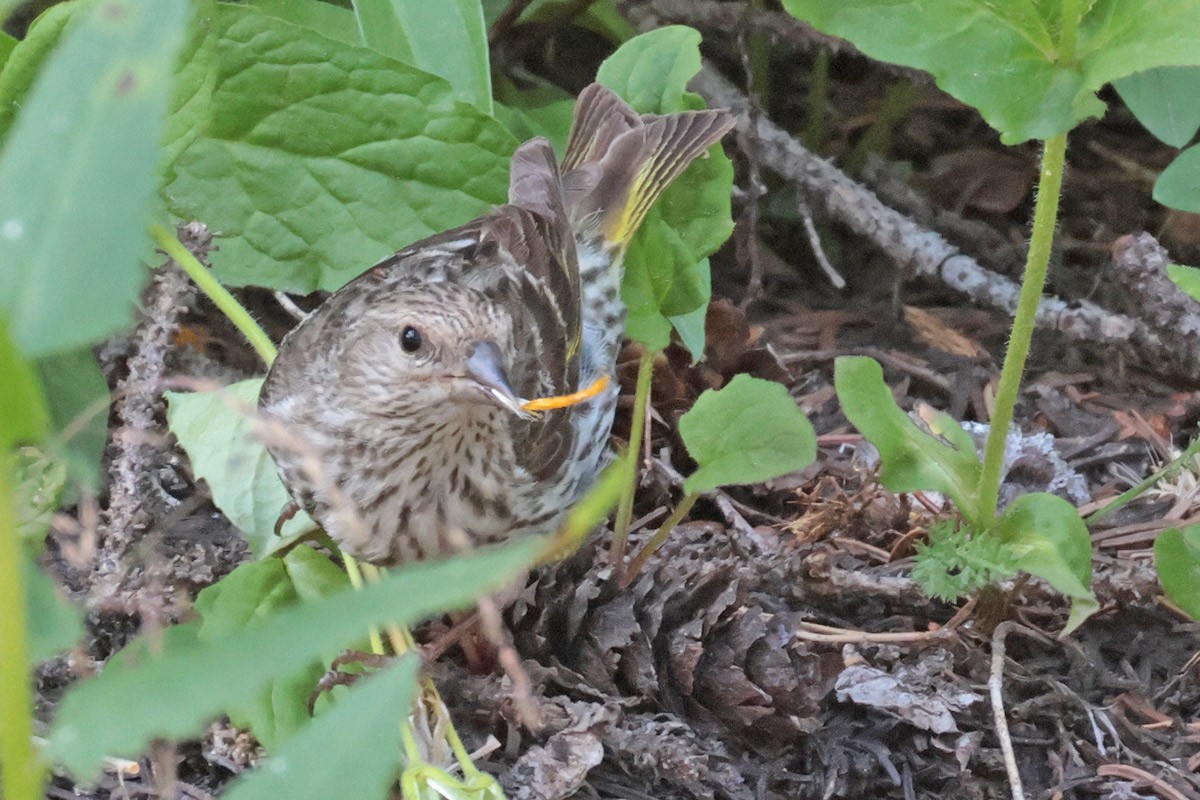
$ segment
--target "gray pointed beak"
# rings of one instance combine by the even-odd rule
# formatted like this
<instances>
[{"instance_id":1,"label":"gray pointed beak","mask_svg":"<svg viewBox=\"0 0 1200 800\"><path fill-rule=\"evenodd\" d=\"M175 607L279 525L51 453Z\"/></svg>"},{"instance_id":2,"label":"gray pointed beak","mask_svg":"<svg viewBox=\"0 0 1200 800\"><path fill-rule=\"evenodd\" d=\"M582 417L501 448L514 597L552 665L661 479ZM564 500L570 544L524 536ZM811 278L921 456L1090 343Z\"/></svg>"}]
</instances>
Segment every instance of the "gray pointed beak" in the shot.
<instances>
[{"instance_id":1,"label":"gray pointed beak","mask_svg":"<svg viewBox=\"0 0 1200 800\"><path fill-rule=\"evenodd\" d=\"M490 341L483 341L476 344L466 363L466 375L477 383L487 397L501 407L523 418L532 418L534 415L522 408L523 399L519 398L511 387L503 369L503 358L497 345Z\"/></svg>"}]
</instances>

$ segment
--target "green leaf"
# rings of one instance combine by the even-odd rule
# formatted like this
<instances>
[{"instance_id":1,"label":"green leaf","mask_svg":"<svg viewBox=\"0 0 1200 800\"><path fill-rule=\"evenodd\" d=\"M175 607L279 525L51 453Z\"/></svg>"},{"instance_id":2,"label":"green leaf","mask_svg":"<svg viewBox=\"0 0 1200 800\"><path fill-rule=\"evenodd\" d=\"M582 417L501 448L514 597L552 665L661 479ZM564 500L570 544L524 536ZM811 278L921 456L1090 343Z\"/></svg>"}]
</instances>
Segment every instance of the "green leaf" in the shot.
<instances>
[{"instance_id":1,"label":"green leaf","mask_svg":"<svg viewBox=\"0 0 1200 800\"><path fill-rule=\"evenodd\" d=\"M307 727L258 768L241 776L224 797L228 800L323 800L336 797L385 800L401 758L400 723L408 713L417 687L418 657L409 655L363 681L327 712L314 718Z\"/></svg>"},{"instance_id":2,"label":"green leaf","mask_svg":"<svg viewBox=\"0 0 1200 800\"><path fill-rule=\"evenodd\" d=\"M157 183L156 170L176 51L181 41L186 7L184 0L98 0L75 16L62 41L38 74L0 155L0 185L10 188L0 195L0 304L8 314L13 338L26 355L39 356L64 351L99 338L126 324L145 274L140 259L147 254L146 228Z\"/></svg>"},{"instance_id":3,"label":"green leaf","mask_svg":"<svg viewBox=\"0 0 1200 800\"><path fill-rule=\"evenodd\" d=\"M27 625L31 662L47 660L60 652L74 646L83 635L82 613L63 598L54 582L38 568L31 557L26 556L23 560Z\"/></svg>"},{"instance_id":4,"label":"green leaf","mask_svg":"<svg viewBox=\"0 0 1200 800\"><path fill-rule=\"evenodd\" d=\"M184 151L202 135L211 121L213 93L216 81L216 37L208 22L217 6L215 0L191 0L191 14L186 30L186 39L178 54L165 129L161 141L159 189L174 179L175 162Z\"/></svg>"},{"instance_id":5,"label":"green leaf","mask_svg":"<svg viewBox=\"0 0 1200 800\"><path fill-rule=\"evenodd\" d=\"M18 44L18 40L6 33L0 32L0 70L5 65Z\"/></svg>"},{"instance_id":6,"label":"green leaf","mask_svg":"<svg viewBox=\"0 0 1200 800\"><path fill-rule=\"evenodd\" d=\"M1046 139L1068 131L1086 118L1102 115L1105 107L1095 94L1107 83L1158 66L1200 64L1200 5L1191 0L1098 0L1074 5L1082 14L1079 24L1060 31L1063 0L1015 0L983 3L978 0L929 0L923 3L870 0L784 0L785 9L822 31L848 39L870 57L929 71L943 90L980 111L986 121L1001 133L1003 142L1014 144L1030 139Z\"/></svg>"},{"instance_id":7,"label":"green leaf","mask_svg":"<svg viewBox=\"0 0 1200 800\"><path fill-rule=\"evenodd\" d=\"M252 434L252 420L262 379L253 379L234 384L218 392L166 393L168 426L188 455L195 475L207 482L214 502L231 522L243 532L256 558L261 558L290 543L316 526L303 511L284 524L281 537L274 534L275 523L291 499L265 446Z\"/></svg>"},{"instance_id":8,"label":"green leaf","mask_svg":"<svg viewBox=\"0 0 1200 800\"><path fill-rule=\"evenodd\" d=\"M616 92L640 113L668 113L687 110L689 106L684 101L688 82L700 71L701 61L699 48L701 34L688 26L672 25L653 30L631 39L605 60L597 71L596 80Z\"/></svg>"},{"instance_id":9,"label":"green leaf","mask_svg":"<svg viewBox=\"0 0 1200 800\"><path fill-rule=\"evenodd\" d=\"M1090 535L1076 508L1063 498L1047 493L1021 495L1007 507L996 524L995 532L1013 553L1017 568L1042 578L1071 599L1071 612L1063 634L1072 632L1100 607L1091 589L1092 563L1092 544Z\"/></svg>"},{"instance_id":10,"label":"green leaf","mask_svg":"<svg viewBox=\"0 0 1200 800\"><path fill-rule=\"evenodd\" d=\"M492 91L486 27L480 0L444 0L435 4L424 0L353 0L365 44L396 59L443 78L452 85L462 99L488 114L492 113Z\"/></svg>"},{"instance_id":11,"label":"green leaf","mask_svg":"<svg viewBox=\"0 0 1200 800\"><path fill-rule=\"evenodd\" d=\"M35 371L21 356L10 337L4 314L0 313L0 385L5 389L0 394L0 450L1 457L18 444L41 442L49 432L49 417L43 393Z\"/></svg>"},{"instance_id":12,"label":"green leaf","mask_svg":"<svg viewBox=\"0 0 1200 800\"><path fill-rule=\"evenodd\" d=\"M442 80L364 47L351 47L246 8L219 5L212 17L218 72L212 100L212 120L206 131L175 162L175 177L163 190L171 211L183 219L202 219L222 235L212 256L215 273L226 283L302 291L338 288L369 265L417 239L458 225L507 200L509 158L517 143L496 120L457 100L454 89Z\"/></svg>"},{"instance_id":13,"label":"green leaf","mask_svg":"<svg viewBox=\"0 0 1200 800\"><path fill-rule=\"evenodd\" d=\"M81 3L64 2L52 6L34 20L24 39L18 43L0 71L0 140L6 137L16 116L46 57L58 43L68 21L85 4Z\"/></svg>"},{"instance_id":14,"label":"green leaf","mask_svg":"<svg viewBox=\"0 0 1200 800\"><path fill-rule=\"evenodd\" d=\"M679 419L679 430L689 453L698 464L697 470L685 480L684 489L689 494L709 491L723 485L757 483L805 468L816 459L816 445L814 429L783 385L742 374L736 376L724 389L703 391L692 408Z\"/></svg>"},{"instance_id":15,"label":"green leaf","mask_svg":"<svg viewBox=\"0 0 1200 800\"><path fill-rule=\"evenodd\" d=\"M1153 190L1153 199L1167 207L1200 214L1200 145L1195 145L1185 150L1176 157L1159 176Z\"/></svg>"},{"instance_id":16,"label":"green leaf","mask_svg":"<svg viewBox=\"0 0 1200 800\"><path fill-rule=\"evenodd\" d=\"M703 354L703 319L712 290L703 259L711 254L732 234L731 205L733 166L719 145L714 145L707 157L693 163L652 208L626 253L622 297L628 308L627 334L654 350L667 346L674 323L695 357ZM601 65L596 78L622 96L641 113L668 113L704 107L701 99L685 90L688 82L700 70L699 33L684 26L668 26L631 39Z\"/></svg>"},{"instance_id":17,"label":"green leaf","mask_svg":"<svg viewBox=\"0 0 1200 800\"><path fill-rule=\"evenodd\" d=\"M37 448L26 447L16 450L12 455L14 487L13 488L17 535L22 539L28 552L41 553L54 514L57 510L67 481L67 469L63 463Z\"/></svg>"},{"instance_id":18,"label":"green leaf","mask_svg":"<svg viewBox=\"0 0 1200 800\"><path fill-rule=\"evenodd\" d=\"M916 555L912 576L927 595L948 602L973 594L983 588L1015 575L1017 571L1014 555L1000 537L988 532L971 531L968 527L949 520L942 520L930 527L928 541L916 544Z\"/></svg>"},{"instance_id":19,"label":"green leaf","mask_svg":"<svg viewBox=\"0 0 1200 800\"><path fill-rule=\"evenodd\" d=\"M1130 110L1149 131L1162 141L1175 147L1184 147L1193 139L1200 125L1200 106L1197 102L1197 88L1200 84L1200 67L1159 67L1130 75L1114 82L1114 87Z\"/></svg>"},{"instance_id":20,"label":"green leaf","mask_svg":"<svg viewBox=\"0 0 1200 800\"><path fill-rule=\"evenodd\" d=\"M1200 268L1175 264L1168 264L1168 276L1180 289L1194 299L1200 302Z\"/></svg>"},{"instance_id":21,"label":"green leaf","mask_svg":"<svg viewBox=\"0 0 1200 800\"><path fill-rule=\"evenodd\" d=\"M573 116L574 98L563 90L545 81L530 88L520 88L509 79L500 79L495 88L497 101L494 113L517 139L523 141L539 136L546 136L560 156L564 152Z\"/></svg>"},{"instance_id":22,"label":"green leaf","mask_svg":"<svg viewBox=\"0 0 1200 800\"><path fill-rule=\"evenodd\" d=\"M57 435L48 443L49 450L69 467L72 479L96 491L100 484L100 462L106 445L109 392L108 385L97 361L90 348L84 347L39 359L36 365L47 400L52 426Z\"/></svg>"},{"instance_id":23,"label":"green leaf","mask_svg":"<svg viewBox=\"0 0 1200 800\"><path fill-rule=\"evenodd\" d=\"M1156 539L1154 545L1155 562L1163 588L1170 599L1194 619L1200 620L1200 525L1189 525L1182 529L1172 528L1163 531Z\"/></svg>"},{"instance_id":24,"label":"green leaf","mask_svg":"<svg viewBox=\"0 0 1200 800\"><path fill-rule=\"evenodd\" d=\"M669 320L684 346L692 354L692 364L699 362L705 356L706 334L706 322L711 294L711 272L709 260L704 257L696 266L701 293L706 298L701 306L686 314L671 316Z\"/></svg>"},{"instance_id":25,"label":"green leaf","mask_svg":"<svg viewBox=\"0 0 1200 800\"><path fill-rule=\"evenodd\" d=\"M302 545L291 550L282 558L271 558L242 565L220 581L202 591L196 598L196 610L201 619L199 640L208 641L237 632L287 606L328 596L349 586L348 576L327 558L309 547ZM268 751L276 752L281 744L309 724L308 701L324 671L322 664L338 654L331 650L291 674L277 674L250 702L222 709L238 727L250 729Z\"/></svg>"},{"instance_id":26,"label":"green leaf","mask_svg":"<svg viewBox=\"0 0 1200 800\"><path fill-rule=\"evenodd\" d=\"M197 639L194 628L169 628L157 653L140 641L128 657L110 662L100 676L73 686L60 705L46 747L47 756L80 777L94 775L106 756L134 757L155 737L179 739L198 734L205 722L227 708L249 703L276 675L294 673L324 653L343 650L361 639L371 627L415 623L431 614L466 608L479 596L503 589L531 564L545 545L540 539L527 539L499 548L492 548L449 560L411 564L360 591L349 590L283 610L244 629L208 640Z\"/></svg>"},{"instance_id":27,"label":"green leaf","mask_svg":"<svg viewBox=\"0 0 1200 800\"><path fill-rule=\"evenodd\" d=\"M247 4L267 15L310 30L347 45L357 46L363 44L363 35L359 28L359 22L355 12L350 9L321 0L250 0ZM406 42L401 38L400 47L406 46Z\"/></svg>"},{"instance_id":28,"label":"green leaf","mask_svg":"<svg viewBox=\"0 0 1200 800\"><path fill-rule=\"evenodd\" d=\"M941 439L923 430L899 407L884 380L882 367L869 357L839 357L835 365L835 388L846 417L880 453L882 463L881 482L891 491L900 493L921 490L938 491L950 497L976 530L986 527L977 518L975 487L978 483L981 466L977 453L964 431L946 415L937 416Z\"/></svg>"}]
</instances>

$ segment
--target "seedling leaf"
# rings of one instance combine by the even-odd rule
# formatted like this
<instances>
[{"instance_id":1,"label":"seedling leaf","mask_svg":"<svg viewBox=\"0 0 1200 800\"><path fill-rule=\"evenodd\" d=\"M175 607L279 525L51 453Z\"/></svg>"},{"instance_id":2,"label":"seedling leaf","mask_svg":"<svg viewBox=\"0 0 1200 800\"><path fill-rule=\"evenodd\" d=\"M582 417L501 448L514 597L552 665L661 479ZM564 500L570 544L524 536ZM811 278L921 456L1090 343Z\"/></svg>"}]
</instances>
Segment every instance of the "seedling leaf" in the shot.
<instances>
[{"instance_id":1,"label":"seedling leaf","mask_svg":"<svg viewBox=\"0 0 1200 800\"><path fill-rule=\"evenodd\" d=\"M881 480L888 489L895 492L926 490L938 491L950 497L965 517L978 529L975 492L981 468L977 453L960 426L946 415L937 415L934 419L941 432L939 438L919 428L897 404L883 378L883 371L877 361L867 357L840 357L835 364L835 387L846 417L879 451L882 462Z\"/></svg>"},{"instance_id":2,"label":"seedling leaf","mask_svg":"<svg viewBox=\"0 0 1200 800\"><path fill-rule=\"evenodd\" d=\"M1009 505L997 522L995 532L1015 556L1015 564L1019 569L1042 578L1071 599L1071 612L1062 634L1071 633L1100 607L1091 589L1092 563L1092 545L1089 533L1076 508L1063 498L1047 493L1021 495Z\"/></svg>"},{"instance_id":3,"label":"seedling leaf","mask_svg":"<svg viewBox=\"0 0 1200 800\"><path fill-rule=\"evenodd\" d=\"M31 557L26 556L23 561L26 608L26 628L28 632L31 661L36 662L47 659L75 645L83 634L82 614L62 596L52 580L40 570Z\"/></svg>"},{"instance_id":4,"label":"seedling leaf","mask_svg":"<svg viewBox=\"0 0 1200 800\"><path fill-rule=\"evenodd\" d=\"M690 410L679 419L679 429L689 453L700 466L684 483L686 493L706 492L724 485L758 483L804 468L813 462L816 456L815 434L810 423L781 384L741 374L737 376L723 389L704 391Z\"/></svg>"},{"instance_id":5,"label":"seedling leaf","mask_svg":"<svg viewBox=\"0 0 1200 800\"><path fill-rule=\"evenodd\" d=\"M1200 525L1190 525L1183 528L1169 528L1159 535L1154 544L1155 562L1163 588L1170 599L1194 619L1200 620Z\"/></svg>"}]
</instances>

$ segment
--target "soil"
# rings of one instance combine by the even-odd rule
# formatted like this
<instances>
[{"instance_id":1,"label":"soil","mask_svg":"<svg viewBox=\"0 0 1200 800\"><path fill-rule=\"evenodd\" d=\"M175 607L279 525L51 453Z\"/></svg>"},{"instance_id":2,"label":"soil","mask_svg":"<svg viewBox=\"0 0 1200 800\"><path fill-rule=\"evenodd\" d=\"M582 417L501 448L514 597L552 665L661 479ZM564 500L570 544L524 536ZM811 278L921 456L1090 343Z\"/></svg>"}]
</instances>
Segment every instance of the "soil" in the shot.
<instances>
[{"instance_id":1,"label":"soil","mask_svg":"<svg viewBox=\"0 0 1200 800\"><path fill-rule=\"evenodd\" d=\"M1027 798L1200 798L1200 630L1162 597L1149 550L1157 532L1197 517L1191 483L1183 480L1111 517L1095 529L1095 589L1103 609L1074 634L1061 638L1067 603L1039 580L1015 580L957 604L930 600L911 579L913 547L940 511L938 497L892 495L878 484L876 458L841 415L832 387L833 359L851 352L876 356L903 407L933 406L966 421L986 422L1009 324L1003 311L971 306L941 284L915 279L833 218L816 214L815 229L824 252L849 285L837 290L818 266L791 187L764 172L765 195L754 201L755 143L744 138L726 144L738 167L738 231L712 262L716 298L709 315L709 357L697 366L676 346L656 365L649 467L638 490L634 543L642 543L681 498L679 475L690 469L674 425L699 392L743 371L786 383L821 435L819 462L799 474L705 498L628 589L616 586L603 531L565 562L538 572L505 616L544 725L534 733L519 723L508 681L490 658L452 647L433 669L469 747L499 741L481 764L501 776L511 798L999 798L1012 796L988 685L996 680ZM818 151L840 166L859 162L864 138L876 142L865 172L855 172L894 204L896 185L911 187L904 212L938 226L961 249L1002 274L1019 275L1037 165L1036 147L1005 148L976 114L924 82L914 86L911 106L897 121L880 123L884 101L906 77L844 50L830 59L831 84ZM1200 403L1197 384L1134 358L1125 348L1039 333L1016 418L1023 432L1049 434L1063 465L1038 463L1011 479L1012 491L1042 490L1056 469L1078 475L1072 500L1089 509L1150 472L1191 436ZM79 531L114 509L112 492L69 511L47 555L52 569L90 610L86 658L94 667L145 626L185 618L193 595L248 557L245 546L190 476L184 455L160 437L138 451L140 501L128 524L145 539L105 583L77 570ZM1165 210L1150 199L1152 180L1175 152L1145 134L1113 94L1108 114L1072 134L1056 254L1047 292L1138 317L1148 312L1113 276L1112 246L1122 235L1151 231L1184 263L1200 255L1198 218ZM149 766L171 762L184 797L214 795L258 753L250 738L218 722L204 741L177 745L174 758L151 759L141 777L111 773L90 795L54 778L51 797L154 795ZM162 351L162 374L225 381L254 374L256 360L212 306L189 295L187 312ZM769 40L772 83L764 114L799 136L805 129L810 78L819 41ZM512 47L529 68L583 85L604 51L588 34L565 28L550 37L559 47ZM148 334L145 324L100 352L113 387L127 378ZM42 665L37 686L45 714L81 668L79 654ZM727 76L744 85L739 38L707 28L706 52ZM294 322L269 293L248 291L241 296L276 337ZM614 437L626 437L638 349L630 344L622 358L623 405ZM158 432L166 432L159 401L147 398ZM434 640L446 624L435 620L421 635ZM122 417L113 413L114 441L120 441ZM114 443L109 463L125 457Z\"/></svg>"}]
</instances>

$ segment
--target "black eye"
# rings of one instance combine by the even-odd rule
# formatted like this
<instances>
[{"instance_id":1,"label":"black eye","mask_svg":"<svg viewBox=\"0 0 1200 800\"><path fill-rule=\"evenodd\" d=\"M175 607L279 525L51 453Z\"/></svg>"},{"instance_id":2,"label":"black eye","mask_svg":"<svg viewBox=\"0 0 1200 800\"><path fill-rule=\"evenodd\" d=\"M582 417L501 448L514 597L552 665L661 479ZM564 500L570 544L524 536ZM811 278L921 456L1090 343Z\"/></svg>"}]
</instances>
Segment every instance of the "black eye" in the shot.
<instances>
[{"instance_id":1,"label":"black eye","mask_svg":"<svg viewBox=\"0 0 1200 800\"><path fill-rule=\"evenodd\" d=\"M407 353L414 353L419 350L422 345L422 337L420 332L413 326L406 326L402 331L400 338L402 349Z\"/></svg>"}]
</instances>

